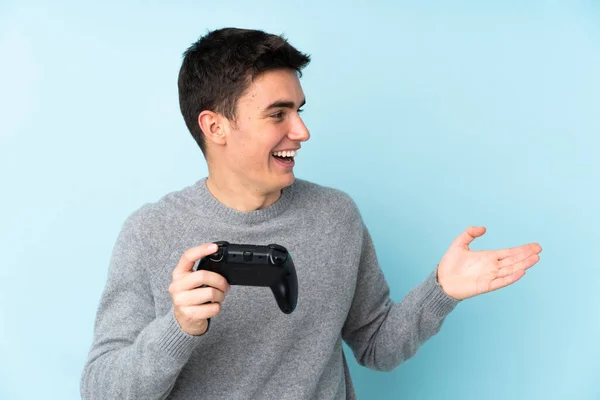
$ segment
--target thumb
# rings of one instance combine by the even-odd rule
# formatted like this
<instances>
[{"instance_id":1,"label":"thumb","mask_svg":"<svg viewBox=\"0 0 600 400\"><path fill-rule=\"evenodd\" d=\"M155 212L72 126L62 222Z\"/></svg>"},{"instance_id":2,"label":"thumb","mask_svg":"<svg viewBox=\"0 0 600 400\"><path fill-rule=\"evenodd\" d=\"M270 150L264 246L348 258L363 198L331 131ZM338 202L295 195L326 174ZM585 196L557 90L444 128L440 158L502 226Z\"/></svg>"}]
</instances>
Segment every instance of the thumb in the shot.
<instances>
[{"instance_id":1,"label":"thumb","mask_svg":"<svg viewBox=\"0 0 600 400\"><path fill-rule=\"evenodd\" d=\"M463 249L468 249L469 244L477 237L481 236L486 232L486 228L483 226L471 226L466 229L463 233L456 238L452 244L453 247L457 247Z\"/></svg>"}]
</instances>

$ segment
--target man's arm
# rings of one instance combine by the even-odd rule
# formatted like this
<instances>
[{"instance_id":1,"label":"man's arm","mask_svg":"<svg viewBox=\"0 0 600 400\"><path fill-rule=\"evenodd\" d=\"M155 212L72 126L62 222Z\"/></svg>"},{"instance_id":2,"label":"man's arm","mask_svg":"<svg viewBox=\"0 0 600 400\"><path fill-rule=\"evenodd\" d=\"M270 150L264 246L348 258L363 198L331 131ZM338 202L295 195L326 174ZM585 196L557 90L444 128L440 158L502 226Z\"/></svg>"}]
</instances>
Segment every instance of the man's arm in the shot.
<instances>
[{"instance_id":1,"label":"man's arm","mask_svg":"<svg viewBox=\"0 0 600 400\"><path fill-rule=\"evenodd\" d=\"M116 242L111 258L107 283L102 295L96 318L93 341L81 380L81 397L86 400L105 399L164 399L170 392L179 374L201 337L190 335L181 330L172 310L164 316L156 317L148 269L155 261L152 256L154 252L151 246L144 241L142 236L141 217L138 213L133 213L125 222Z\"/></svg>"},{"instance_id":2,"label":"man's arm","mask_svg":"<svg viewBox=\"0 0 600 400\"><path fill-rule=\"evenodd\" d=\"M363 234L362 251L355 294L350 311L342 331L343 338L353 351L359 364L375 370L390 371L414 355L422 344L439 331L445 318L455 307L459 301L448 296L437 283L435 270L422 283L411 290L401 302L395 302L390 299L389 287L379 266L371 236L363 223Z\"/></svg>"}]
</instances>

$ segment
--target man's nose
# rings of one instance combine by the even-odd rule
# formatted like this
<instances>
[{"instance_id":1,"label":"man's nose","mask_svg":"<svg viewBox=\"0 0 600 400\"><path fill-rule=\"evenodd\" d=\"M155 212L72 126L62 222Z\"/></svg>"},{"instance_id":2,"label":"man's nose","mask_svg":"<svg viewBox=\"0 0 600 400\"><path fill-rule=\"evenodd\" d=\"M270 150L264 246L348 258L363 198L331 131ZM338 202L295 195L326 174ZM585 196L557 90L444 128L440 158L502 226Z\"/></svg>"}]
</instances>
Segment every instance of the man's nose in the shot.
<instances>
[{"instance_id":1,"label":"man's nose","mask_svg":"<svg viewBox=\"0 0 600 400\"><path fill-rule=\"evenodd\" d=\"M292 140L299 141L303 142L308 140L310 137L310 133L308 129L302 120L298 115L295 120L288 136Z\"/></svg>"}]
</instances>

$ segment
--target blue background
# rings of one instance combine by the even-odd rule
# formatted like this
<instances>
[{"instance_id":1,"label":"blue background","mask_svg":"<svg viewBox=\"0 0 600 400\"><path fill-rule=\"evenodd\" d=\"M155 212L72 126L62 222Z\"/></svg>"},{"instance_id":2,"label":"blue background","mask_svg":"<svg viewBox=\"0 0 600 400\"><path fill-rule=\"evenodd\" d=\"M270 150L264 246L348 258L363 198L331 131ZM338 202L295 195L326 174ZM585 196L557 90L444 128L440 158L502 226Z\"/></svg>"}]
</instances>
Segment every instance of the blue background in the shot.
<instances>
[{"instance_id":1,"label":"blue background","mask_svg":"<svg viewBox=\"0 0 600 400\"><path fill-rule=\"evenodd\" d=\"M91 340L95 312L106 277L109 255L123 220L142 204L187 185L208 174L204 159L186 129L178 108L176 79L184 49L210 29L231 26L262 29L283 35L313 58L301 81L308 101L303 116L313 136L297 157L296 176L345 190L355 198L374 237L380 260L396 301L424 279L440 259L453 239L470 225L485 225L489 232L474 241L471 249L499 249L536 241L543 246L542 260L513 286L462 302L446 321L440 333L425 344L415 357L388 374L359 367L349 353L353 379L360 399L600 399L599 191L600 173L600 4L593 1L472 1L354 2L183 2L59 2L7 2L0 4L0 169L2 185L0 235L0 399L79 399L79 379Z\"/></svg>"}]
</instances>

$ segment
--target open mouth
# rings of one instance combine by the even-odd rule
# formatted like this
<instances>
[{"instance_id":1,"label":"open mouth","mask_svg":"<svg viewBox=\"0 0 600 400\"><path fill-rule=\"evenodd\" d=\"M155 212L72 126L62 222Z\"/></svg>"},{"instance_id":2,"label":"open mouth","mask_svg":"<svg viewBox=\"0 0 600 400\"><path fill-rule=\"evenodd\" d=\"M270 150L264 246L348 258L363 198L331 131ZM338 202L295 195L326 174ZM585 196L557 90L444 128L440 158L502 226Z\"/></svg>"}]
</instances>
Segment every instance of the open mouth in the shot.
<instances>
[{"instance_id":1,"label":"open mouth","mask_svg":"<svg viewBox=\"0 0 600 400\"><path fill-rule=\"evenodd\" d=\"M272 155L276 160L282 163L287 164L291 164L293 163L296 152L295 150L291 150L289 151L281 151L273 152Z\"/></svg>"}]
</instances>

